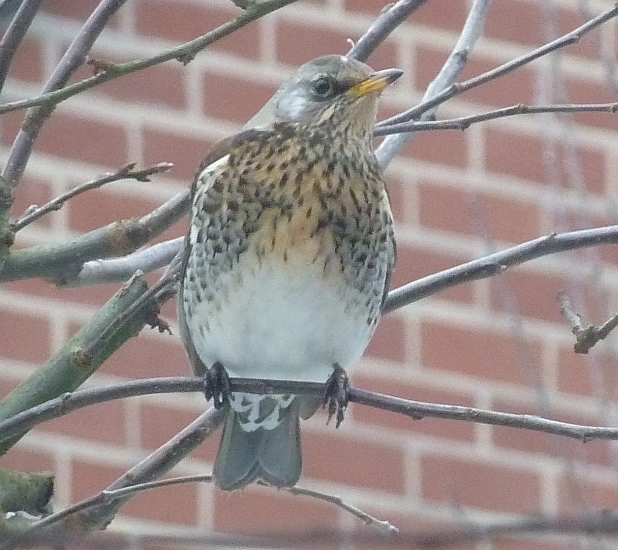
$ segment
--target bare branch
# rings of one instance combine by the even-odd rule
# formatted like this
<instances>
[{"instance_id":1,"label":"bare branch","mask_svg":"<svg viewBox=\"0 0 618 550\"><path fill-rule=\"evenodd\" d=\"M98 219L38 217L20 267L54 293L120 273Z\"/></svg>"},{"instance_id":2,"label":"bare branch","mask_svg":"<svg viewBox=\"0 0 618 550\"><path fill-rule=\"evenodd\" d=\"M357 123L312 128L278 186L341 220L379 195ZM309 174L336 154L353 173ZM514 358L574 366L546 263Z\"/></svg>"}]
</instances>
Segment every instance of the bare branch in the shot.
<instances>
[{"instance_id":1,"label":"bare branch","mask_svg":"<svg viewBox=\"0 0 618 550\"><path fill-rule=\"evenodd\" d=\"M411 13L428 1L426 0L400 0L394 4L386 6L380 16L374 21L370 27L349 51L347 57L356 59L360 61L366 61L371 54Z\"/></svg>"},{"instance_id":2,"label":"bare branch","mask_svg":"<svg viewBox=\"0 0 618 550\"><path fill-rule=\"evenodd\" d=\"M593 246L618 243L618 225L558 234L553 234L536 239L452 268L428 276L400 287L390 292L384 305L383 312L387 313L431 295L462 283L494 276L513 266L538 258L552 254Z\"/></svg>"},{"instance_id":3,"label":"bare branch","mask_svg":"<svg viewBox=\"0 0 618 550\"><path fill-rule=\"evenodd\" d=\"M491 411L467 407L419 402L390 396L364 390L351 388L349 395L350 402L396 413L418 420L425 418L438 418L493 425L498 425L569 437L584 442L592 440L618 440L618 428L586 426L556 421L532 415L523 415ZM81 390L65 394L0 422L0 440L6 439L47 420L65 415L75 410L98 403L135 396L164 393L176 393L201 392L204 388L204 380L199 377L175 377L133 381L107 387ZM249 393L287 393L324 396L325 385L321 383L275 380L231 378L231 390Z\"/></svg>"},{"instance_id":4,"label":"bare branch","mask_svg":"<svg viewBox=\"0 0 618 550\"><path fill-rule=\"evenodd\" d=\"M395 535L399 533L399 529L386 520L379 520L357 507L345 502L341 497L327 494L321 492L295 486L293 487L286 487L279 489L285 492L295 495L305 496L319 500L336 506L351 514L359 519L366 525L374 528L384 535ZM258 484L267 487L271 487L270 485L260 480Z\"/></svg>"},{"instance_id":5,"label":"bare branch","mask_svg":"<svg viewBox=\"0 0 618 550\"><path fill-rule=\"evenodd\" d=\"M530 106L522 104L507 107L480 114L461 117L453 119L441 120L413 121L395 124L381 125L374 130L374 137L405 132L433 130L466 130L471 124L518 115L550 113L604 112L614 114L618 111L618 102L616 103L588 104L579 104L561 105L563 104Z\"/></svg>"},{"instance_id":6,"label":"bare branch","mask_svg":"<svg viewBox=\"0 0 618 550\"><path fill-rule=\"evenodd\" d=\"M445 102L453 97L511 72L531 62L559 49L578 42L582 36L618 15L618 4L617 4L574 30L551 42L492 70L463 82L452 84L441 92L432 97L428 97L417 106L405 112L380 122L375 126L377 128L409 121L419 117L424 113Z\"/></svg>"},{"instance_id":7,"label":"bare branch","mask_svg":"<svg viewBox=\"0 0 618 550\"><path fill-rule=\"evenodd\" d=\"M224 418L224 411L211 408L202 414L194 421L148 457L132 468L106 489L110 492L153 480L170 470L187 455L196 448L218 428ZM16 532L14 535L0 542L0 550L12 549L17 543L23 545L45 540L57 542L75 539L76 534L80 535L93 530L105 528L133 493L104 502L93 508L87 508L75 514L66 510L45 517Z\"/></svg>"},{"instance_id":8,"label":"bare branch","mask_svg":"<svg viewBox=\"0 0 618 550\"><path fill-rule=\"evenodd\" d=\"M472 50L482 31L487 12L492 0L474 0L468 16L461 33L452 51L440 72L428 87L424 95L424 101L422 105L432 98L440 96L442 91L453 83L463 69ZM406 143L412 139L413 133L407 133L390 136L384 139L377 149L376 154L379 164L385 168ZM435 114L435 109L440 103L436 103L433 107L425 110L422 115L423 121L432 118Z\"/></svg>"},{"instance_id":9,"label":"bare branch","mask_svg":"<svg viewBox=\"0 0 618 550\"><path fill-rule=\"evenodd\" d=\"M164 204L142 218L118 221L65 242L38 246L12 251L6 260L3 268L0 272L0 282L36 277L43 277L61 286L70 284L78 275L84 263L91 260L126 255L136 250L167 229L187 212L190 204L190 195L188 190L175 196Z\"/></svg>"},{"instance_id":10,"label":"bare branch","mask_svg":"<svg viewBox=\"0 0 618 550\"><path fill-rule=\"evenodd\" d=\"M175 166L172 163L164 162L152 166L134 171L135 163L128 164L115 172L100 177L94 180L80 185L73 188L42 206L31 209L19 219L10 225L15 233L24 227L50 212L58 210L69 200L74 197L87 191L99 188L108 183L126 179L134 179L140 182L146 182L150 181L149 176L166 172Z\"/></svg>"},{"instance_id":11,"label":"bare branch","mask_svg":"<svg viewBox=\"0 0 618 550\"><path fill-rule=\"evenodd\" d=\"M138 270L147 273L166 266L180 250L184 241L184 236L157 244L121 258L89 261L85 263L77 276L70 280L66 281L66 286L75 287L84 287L96 285L121 282L127 279Z\"/></svg>"},{"instance_id":12,"label":"bare branch","mask_svg":"<svg viewBox=\"0 0 618 550\"><path fill-rule=\"evenodd\" d=\"M91 77L51 92L44 93L34 98L7 103L0 106L0 114L35 106L55 105L79 93L104 83L136 71L145 69L170 60L177 60L187 64L198 53L209 45L256 20L270 13L296 1L297 0L263 0L252 2L243 14L196 39L151 57L124 63L107 63L98 62L102 71Z\"/></svg>"},{"instance_id":13,"label":"bare branch","mask_svg":"<svg viewBox=\"0 0 618 550\"><path fill-rule=\"evenodd\" d=\"M22 41L34 18L39 9L42 0L25 0L20 3L18 10L4 34L0 43L0 93L4 87L5 80L15 53Z\"/></svg>"},{"instance_id":14,"label":"bare branch","mask_svg":"<svg viewBox=\"0 0 618 550\"><path fill-rule=\"evenodd\" d=\"M601 340L605 339L618 325L618 314L611 317L604 323L600 326L592 325L582 326L581 315L575 312L570 299L566 292L560 292L558 296L561 312L572 327L572 331L576 338L574 349L575 353L583 354L587 354L592 347Z\"/></svg>"},{"instance_id":15,"label":"bare branch","mask_svg":"<svg viewBox=\"0 0 618 550\"><path fill-rule=\"evenodd\" d=\"M109 20L127 0L103 0L95 9L72 42L44 87L43 93L51 92L64 86L75 71L84 61L93 44L105 27ZM53 111L55 104L49 102L39 108L29 111L23 124L13 144L6 164L2 172L2 177L6 185L14 188L18 185L39 133L44 123Z\"/></svg>"}]
</instances>

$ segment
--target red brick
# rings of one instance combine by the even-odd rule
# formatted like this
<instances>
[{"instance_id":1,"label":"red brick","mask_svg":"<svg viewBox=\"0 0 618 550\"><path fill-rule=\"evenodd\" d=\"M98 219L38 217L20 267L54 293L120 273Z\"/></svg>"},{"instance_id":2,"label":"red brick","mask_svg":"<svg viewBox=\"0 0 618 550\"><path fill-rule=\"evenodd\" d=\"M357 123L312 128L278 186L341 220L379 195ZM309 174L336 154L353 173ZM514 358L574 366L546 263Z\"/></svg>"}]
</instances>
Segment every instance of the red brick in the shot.
<instances>
[{"instance_id":1,"label":"red brick","mask_svg":"<svg viewBox=\"0 0 618 550\"><path fill-rule=\"evenodd\" d=\"M421 278L456 266L469 260L468 258L458 257L446 253L436 252L428 249L405 244L398 246L397 255L397 261L390 288L396 288ZM458 285L442 291L435 295L437 299L466 303L472 303L474 299L472 283L463 285Z\"/></svg>"},{"instance_id":2,"label":"red brick","mask_svg":"<svg viewBox=\"0 0 618 550\"><path fill-rule=\"evenodd\" d=\"M358 36L350 36L349 32L335 28L326 28L318 26L311 26L306 22L301 23L279 19L276 27L277 59L282 63L293 67L297 67L317 57L335 53L344 54L350 49L349 38L357 40ZM394 42L387 40L380 45L367 61L370 65L376 69L395 67L397 63L397 50ZM303 41L299 43L298 36L303 36Z\"/></svg>"},{"instance_id":3,"label":"red brick","mask_svg":"<svg viewBox=\"0 0 618 550\"><path fill-rule=\"evenodd\" d=\"M442 131L428 131L418 133L409 143L404 146L399 154L402 156L428 163L463 168L467 166L468 162L468 151L465 137L462 132Z\"/></svg>"},{"instance_id":4,"label":"red brick","mask_svg":"<svg viewBox=\"0 0 618 550\"><path fill-rule=\"evenodd\" d=\"M203 138L191 137L184 135L146 127L143 131L142 137L144 145L143 150L144 164L149 165L164 162L172 162L175 166L166 174L170 177L185 181L188 189L202 160L214 144L214 141Z\"/></svg>"},{"instance_id":5,"label":"red brick","mask_svg":"<svg viewBox=\"0 0 618 550\"><path fill-rule=\"evenodd\" d=\"M64 435L74 438L99 442L109 444L121 445L126 444L126 423L124 411L124 404L121 399L82 408L66 415L46 422L38 426L37 429L45 432Z\"/></svg>"},{"instance_id":6,"label":"red brick","mask_svg":"<svg viewBox=\"0 0 618 550\"><path fill-rule=\"evenodd\" d=\"M145 378L165 376L182 376L190 374L189 362L182 347L178 335L154 339L142 337L132 338L107 360L102 368L106 373L133 378ZM144 331L153 330L145 327Z\"/></svg>"},{"instance_id":7,"label":"red brick","mask_svg":"<svg viewBox=\"0 0 618 550\"><path fill-rule=\"evenodd\" d=\"M83 461L83 460L75 457L72 461L71 482L71 502L77 502L87 498L91 497L107 487L125 473L126 469L119 466L114 466L104 465L94 462Z\"/></svg>"},{"instance_id":8,"label":"red brick","mask_svg":"<svg viewBox=\"0 0 618 550\"><path fill-rule=\"evenodd\" d=\"M218 531L244 532L248 533L263 532L270 533L295 532L307 529L335 529L338 524L338 511L332 505L317 501L313 499L289 495L282 491L264 488L249 488L245 490L230 493L219 491L215 491L214 508L214 528Z\"/></svg>"},{"instance_id":9,"label":"red brick","mask_svg":"<svg viewBox=\"0 0 618 550\"><path fill-rule=\"evenodd\" d=\"M546 457L554 457L558 460L567 460L584 465L595 464L608 467L611 463L610 453L607 441L593 440L586 443L576 439L542 433L537 431L501 426L492 426L492 440L495 445L504 449L524 452L531 456L531 454L542 455ZM591 416L581 413L573 406L565 410L554 408L548 412L543 410L540 406L526 405L508 400L496 400L492 405L491 409L516 414L528 414L551 418L555 420L579 425L594 426L601 423L596 416Z\"/></svg>"},{"instance_id":10,"label":"red brick","mask_svg":"<svg viewBox=\"0 0 618 550\"><path fill-rule=\"evenodd\" d=\"M143 107L150 106L158 106L181 110L186 107L186 91L185 87L186 69L181 63L175 62L168 63L131 73L98 86L96 88L94 93L124 102L137 104Z\"/></svg>"},{"instance_id":11,"label":"red brick","mask_svg":"<svg viewBox=\"0 0 618 550\"><path fill-rule=\"evenodd\" d=\"M520 43L537 47L547 41L543 36L543 24L547 25L544 19L541 7L538 3L526 1L496 0L489 11L483 29L483 33L485 37L502 41Z\"/></svg>"},{"instance_id":12,"label":"red brick","mask_svg":"<svg viewBox=\"0 0 618 550\"><path fill-rule=\"evenodd\" d=\"M8 75L8 79L15 79L27 82L42 82L45 77L44 68L43 47L40 41L33 39L26 38L20 45L16 52L10 67Z\"/></svg>"},{"instance_id":13,"label":"red brick","mask_svg":"<svg viewBox=\"0 0 618 550\"><path fill-rule=\"evenodd\" d=\"M98 0L86 0L80 1L77 6L72 0L56 0L52 3L46 3L43 8L44 13L51 15L80 20L84 20L89 17L94 10L100 3Z\"/></svg>"},{"instance_id":14,"label":"red brick","mask_svg":"<svg viewBox=\"0 0 618 550\"><path fill-rule=\"evenodd\" d=\"M618 487L616 482L600 482L587 479L582 479L576 475L569 476L564 474L559 481L559 490L557 499L560 507L560 514L565 515L582 514L585 510L585 514L605 513L618 507Z\"/></svg>"},{"instance_id":15,"label":"red brick","mask_svg":"<svg viewBox=\"0 0 618 550\"><path fill-rule=\"evenodd\" d=\"M112 124L80 118L68 114L54 113L44 126L37 142L36 148L38 152L67 159L72 159L100 166L108 166L119 168L128 162L127 153L127 139L123 128Z\"/></svg>"},{"instance_id":16,"label":"red brick","mask_svg":"<svg viewBox=\"0 0 618 550\"><path fill-rule=\"evenodd\" d=\"M578 42L569 46L565 49L565 53L571 56L585 57L596 61L599 57L599 49L602 38L602 33L597 30L582 36ZM556 16L554 19L558 33L562 34L570 32L580 26L589 19L582 14L582 12L575 4L571 9L564 7L552 6Z\"/></svg>"},{"instance_id":17,"label":"red brick","mask_svg":"<svg viewBox=\"0 0 618 550\"><path fill-rule=\"evenodd\" d=\"M120 514L156 521L164 522L168 524L193 525L197 523L196 513L198 509L197 502L197 485L185 484L150 490L132 498L122 509ZM127 469L74 459L72 466L72 501L75 502L93 496L108 486L123 474Z\"/></svg>"},{"instance_id":18,"label":"red brick","mask_svg":"<svg viewBox=\"0 0 618 550\"><path fill-rule=\"evenodd\" d=\"M28 175L24 177L19 185L15 194L15 200L12 209L12 218L15 220L19 219L31 205L41 206L49 201L52 197L52 191L48 182ZM33 222L32 227L49 227L51 218L55 214L51 213L44 216Z\"/></svg>"},{"instance_id":19,"label":"red brick","mask_svg":"<svg viewBox=\"0 0 618 550\"><path fill-rule=\"evenodd\" d=\"M431 228L461 234L468 234L475 237L501 241L520 242L530 240L539 236L539 215L536 204L512 198L466 191L460 188L443 187L436 183L422 181L419 186L419 210L421 224Z\"/></svg>"},{"instance_id":20,"label":"red brick","mask_svg":"<svg viewBox=\"0 0 618 550\"><path fill-rule=\"evenodd\" d=\"M484 379L511 383L525 386L530 384L525 367L519 360L516 340L512 336L491 331L489 328L484 331L438 324L434 322L426 321L421 324L421 354L423 367L443 371L451 371ZM533 356L538 357L540 353L538 344L528 343Z\"/></svg>"},{"instance_id":21,"label":"red brick","mask_svg":"<svg viewBox=\"0 0 618 550\"><path fill-rule=\"evenodd\" d=\"M492 308L496 310L549 322L564 324L557 298L558 293L568 287L569 281L559 275L537 273L519 269L514 269L505 273L492 281L491 290L491 300ZM515 301L515 309L511 310L511 296Z\"/></svg>"},{"instance_id":22,"label":"red brick","mask_svg":"<svg viewBox=\"0 0 618 550\"><path fill-rule=\"evenodd\" d=\"M423 498L432 503L441 503L469 507L482 510L532 514L539 512L540 500L540 481L535 474L482 462L448 458L434 455L428 455L421 458Z\"/></svg>"},{"instance_id":23,"label":"red brick","mask_svg":"<svg viewBox=\"0 0 618 550\"><path fill-rule=\"evenodd\" d=\"M273 82L268 84L252 81L246 81L240 77L235 77L216 72L213 68L205 74L203 83L204 105L205 114L210 117L226 120L240 124L244 124L260 110L276 91L280 83Z\"/></svg>"},{"instance_id":24,"label":"red brick","mask_svg":"<svg viewBox=\"0 0 618 550\"><path fill-rule=\"evenodd\" d=\"M351 404L348 414L364 425L372 425L400 431L407 435L421 434L448 440L454 440L472 442L475 436L473 423L454 421L427 417L421 420L415 420L404 415L358 404ZM353 375L353 386L365 390L373 391L387 395L416 401L472 407L474 403L470 396L455 392L440 390L396 380L373 379L366 375Z\"/></svg>"},{"instance_id":25,"label":"red brick","mask_svg":"<svg viewBox=\"0 0 618 550\"><path fill-rule=\"evenodd\" d=\"M453 31L459 34L465 22L468 12L467 7L465 3L454 3L449 0L433 0L426 3L413 13L411 20L415 25L420 25Z\"/></svg>"},{"instance_id":26,"label":"red brick","mask_svg":"<svg viewBox=\"0 0 618 550\"><path fill-rule=\"evenodd\" d=\"M188 42L240 15L242 11L232 5L226 6L220 6L191 3L142 0L136 3L136 29L139 34L160 38L176 42ZM257 59L260 51L260 28L258 23L252 23L212 44L207 48L222 51L251 59Z\"/></svg>"},{"instance_id":27,"label":"red brick","mask_svg":"<svg viewBox=\"0 0 618 550\"><path fill-rule=\"evenodd\" d=\"M390 315L382 318L379 323L378 327L365 352L365 356L401 363L405 363L405 340L406 334L404 321L400 318Z\"/></svg>"},{"instance_id":28,"label":"red brick","mask_svg":"<svg viewBox=\"0 0 618 550\"><path fill-rule=\"evenodd\" d=\"M566 394L601 398L605 396L612 400L618 398L618 374L615 367L616 359L603 343L598 345L586 355L575 353L572 346L560 348L558 352L558 385L559 391Z\"/></svg>"},{"instance_id":29,"label":"red brick","mask_svg":"<svg viewBox=\"0 0 618 550\"><path fill-rule=\"evenodd\" d=\"M44 317L40 317L2 308L0 312L0 333L2 337L0 344L0 356L7 358L38 364L44 362L49 358L50 344L50 331L49 320ZM28 338L23 337L27 334Z\"/></svg>"},{"instance_id":30,"label":"red brick","mask_svg":"<svg viewBox=\"0 0 618 550\"><path fill-rule=\"evenodd\" d=\"M100 188L81 194L70 200L64 208L68 210L68 222L71 229L78 232L87 232L109 224L115 221L124 220L144 216L159 206L161 202L148 199L144 196L140 197L124 196L119 193L114 193L112 189ZM149 183L133 181L130 183L137 188L145 188Z\"/></svg>"},{"instance_id":31,"label":"red brick","mask_svg":"<svg viewBox=\"0 0 618 550\"><path fill-rule=\"evenodd\" d=\"M199 509L198 502L198 493L200 489L198 483L175 485L145 491L133 497L121 510L120 514L162 523L191 526L197 526L200 520L198 516Z\"/></svg>"},{"instance_id":32,"label":"red brick","mask_svg":"<svg viewBox=\"0 0 618 550\"><path fill-rule=\"evenodd\" d=\"M459 101L465 101L493 107L504 107L522 103L532 104L535 99L535 88L536 74L534 70L528 67L524 67L461 93L457 97ZM416 49L416 75L415 79L416 87L419 91L424 91L437 75L444 64L450 52L432 49L419 45ZM496 68L500 63L494 60L486 59L477 55L470 57L457 82L462 82L478 76ZM443 114L440 118L446 118ZM446 133L455 133L450 131ZM442 134L446 132L438 132Z\"/></svg>"},{"instance_id":33,"label":"red brick","mask_svg":"<svg viewBox=\"0 0 618 550\"><path fill-rule=\"evenodd\" d=\"M485 138L485 159L487 171L518 177L529 181L544 182L546 178L543 155L544 147L542 138L534 137L492 128L487 128Z\"/></svg>"},{"instance_id":34,"label":"red brick","mask_svg":"<svg viewBox=\"0 0 618 550\"><path fill-rule=\"evenodd\" d=\"M152 403L140 402L140 444L143 449L154 450L164 444L191 423L198 417L199 412L195 411L178 410L169 405L160 405ZM220 433L218 432L211 436L190 455L194 458L208 462L213 462L219 445ZM212 406L203 398L204 411Z\"/></svg>"},{"instance_id":35,"label":"red brick","mask_svg":"<svg viewBox=\"0 0 618 550\"><path fill-rule=\"evenodd\" d=\"M55 461L53 456L43 451L38 451L34 452L23 445L19 445L11 448L0 460L0 467L7 468L23 472L53 472L55 469Z\"/></svg>"},{"instance_id":36,"label":"red brick","mask_svg":"<svg viewBox=\"0 0 618 550\"><path fill-rule=\"evenodd\" d=\"M405 476L405 456L400 449L370 441L353 439L345 436L345 422L340 429L330 435L304 432L303 443L304 477L309 478L317 478L362 488L366 488L401 494L404 490Z\"/></svg>"},{"instance_id":37,"label":"red brick","mask_svg":"<svg viewBox=\"0 0 618 550\"><path fill-rule=\"evenodd\" d=\"M566 92L570 103L580 104L593 103L611 103L615 101L615 93L606 79L597 82L590 79L577 78L575 77L566 78ZM599 112L586 112L584 113L577 113L572 117L576 122L582 125L596 127L614 132L618 131L618 118L615 113Z\"/></svg>"}]
</instances>

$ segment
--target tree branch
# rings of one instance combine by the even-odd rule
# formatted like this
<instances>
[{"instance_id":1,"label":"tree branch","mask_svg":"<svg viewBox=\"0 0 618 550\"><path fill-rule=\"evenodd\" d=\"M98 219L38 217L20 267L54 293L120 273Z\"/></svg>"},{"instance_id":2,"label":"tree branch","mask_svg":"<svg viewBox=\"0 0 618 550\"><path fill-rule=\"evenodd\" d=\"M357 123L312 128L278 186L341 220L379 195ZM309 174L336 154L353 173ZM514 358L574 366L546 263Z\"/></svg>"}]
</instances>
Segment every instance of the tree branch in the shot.
<instances>
[{"instance_id":1,"label":"tree branch","mask_svg":"<svg viewBox=\"0 0 618 550\"><path fill-rule=\"evenodd\" d=\"M405 112L382 121L376 124L376 129L416 119L426 112L441 104L455 96L509 73L531 62L559 49L578 42L582 36L618 15L618 3L611 8L572 31L549 43L483 74L460 83L452 84L433 97L426 97L419 105Z\"/></svg>"},{"instance_id":2,"label":"tree branch","mask_svg":"<svg viewBox=\"0 0 618 550\"><path fill-rule=\"evenodd\" d=\"M396 413L418 420L425 418L438 418L484 424L505 426L573 438L583 442L594 440L618 440L618 428L611 428L580 425L556 421L533 415L525 415L491 411L468 407L428 403L393 397L374 392L351 388L349 395L350 402ZM173 377L133 381L102 388L87 389L65 394L15 415L0 422L0 441L29 429L42 422L68 414L75 410L98 403L135 396L164 393L203 392L205 382L199 377ZM319 396L324 396L325 385L321 383L275 380L231 378L231 390L247 393L288 393Z\"/></svg>"},{"instance_id":3,"label":"tree branch","mask_svg":"<svg viewBox=\"0 0 618 550\"><path fill-rule=\"evenodd\" d=\"M156 165L134 171L135 163L130 163L113 173L109 173L94 180L75 187L57 197L40 207L32 207L20 218L11 225L12 230L16 232L48 213L54 211L59 210L67 201L76 196L90 190L99 188L108 183L126 179L134 179L140 182L146 182L150 181L149 176L166 172L174 166L173 163L163 162Z\"/></svg>"},{"instance_id":4,"label":"tree branch","mask_svg":"<svg viewBox=\"0 0 618 550\"><path fill-rule=\"evenodd\" d=\"M115 79L136 71L145 69L170 60L177 60L187 64L198 53L209 45L256 20L296 1L297 0L262 0L252 2L247 9L239 16L196 39L151 57L124 63L117 63L99 62L99 68L103 71L91 77L51 92L44 93L34 98L11 102L0 105L0 114L35 106L55 105L77 94L101 84Z\"/></svg>"},{"instance_id":5,"label":"tree branch","mask_svg":"<svg viewBox=\"0 0 618 550\"><path fill-rule=\"evenodd\" d=\"M470 53L481 34L487 12L492 0L474 0L468 16L461 33L450 55L439 73L428 87L424 95L422 105L432 98L440 96L442 91L454 82L464 68ZM412 133L402 133L385 138L376 150L376 156L380 165L385 168L396 155L412 138ZM422 115L423 120L430 119L435 116L435 110L440 103L436 103L433 107L425 110Z\"/></svg>"},{"instance_id":6,"label":"tree branch","mask_svg":"<svg viewBox=\"0 0 618 550\"><path fill-rule=\"evenodd\" d=\"M347 57L356 59L364 62L383 41L418 8L427 2L427 0L399 0L398 2L386 6L380 15L363 35L353 46L347 54Z\"/></svg>"},{"instance_id":7,"label":"tree branch","mask_svg":"<svg viewBox=\"0 0 618 550\"><path fill-rule=\"evenodd\" d=\"M390 292L384 305L383 313L387 313L424 298L462 283L494 276L501 273L508 268L538 258L552 254L597 245L618 243L618 225L558 234L553 234L535 239L516 246L428 276L400 287Z\"/></svg>"},{"instance_id":8,"label":"tree branch","mask_svg":"<svg viewBox=\"0 0 618 550\"><path fill-rule=\"evenodd\" d=\"M141 218L118 221L65 242L39 246L13 251L8 256L0 273L0 282L36 277L43 277L61 286L70 284L78 276L83 265L87 261L116 256L124 256L138 249L154 237L166 230L186 213L190 205L190 195L188 190L177 195L155 210Z\"/></svg>"},{"instance_id":9,"label":"tree branch","mask_svg":"<svg viewBox=\"0 0 618 550\"><path fill-rule=\"evenodd\" d=\"M395 124L382 125L373 132L375 137L406 132L434 130L466 130L471 124L518 115L552 113L604 112L614 114L618 111L618 103L605 103L601 104L594 104L546 105L530 106L522 104L507 107L479 114L444 120L411 121Z\"/></svg>"}]
</instances>

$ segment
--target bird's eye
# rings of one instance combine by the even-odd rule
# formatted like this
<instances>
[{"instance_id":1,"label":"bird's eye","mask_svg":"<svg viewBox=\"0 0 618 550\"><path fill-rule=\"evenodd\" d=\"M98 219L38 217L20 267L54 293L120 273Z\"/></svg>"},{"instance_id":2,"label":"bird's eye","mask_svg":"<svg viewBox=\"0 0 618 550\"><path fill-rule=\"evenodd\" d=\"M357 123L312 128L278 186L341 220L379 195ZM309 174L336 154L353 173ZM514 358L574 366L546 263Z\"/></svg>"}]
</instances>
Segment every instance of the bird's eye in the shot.
<instances>
[{"instance_id":1,"label":"bird's eye","mask_svg":"<svg viewBox=\"0 0 618 550\"><path fill-rule=\"evenodd\" d=\"M323 99L327 99L335 95L336 89L335 85L332 79L322 76L320 76L313 80L312 84L314 93L319 97Z\"/></svg>"}]
</instances>

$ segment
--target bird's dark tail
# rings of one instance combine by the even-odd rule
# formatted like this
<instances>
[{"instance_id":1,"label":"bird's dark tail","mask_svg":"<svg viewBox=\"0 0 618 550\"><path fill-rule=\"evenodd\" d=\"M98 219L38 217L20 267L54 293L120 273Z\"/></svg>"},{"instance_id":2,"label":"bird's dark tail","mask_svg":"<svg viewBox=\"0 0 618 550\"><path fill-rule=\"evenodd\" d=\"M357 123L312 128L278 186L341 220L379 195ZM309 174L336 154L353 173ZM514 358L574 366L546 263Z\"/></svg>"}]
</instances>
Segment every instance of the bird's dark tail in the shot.
<instances>
[{"instance_id":1,"label":"bird's dark tail","mask_svg":"<svg viewBox=\"0 0 618 550\"><path fill-rule=\"evenodd\" d=\"M216 485L223 490L232 490L244 487L258 478L278 487L295 485L301 475L302 461L299 422L299 407L296 399L284 411L280 422L274 429L266 430L262 428L249 432L244 430L241 426L237 412L229 408L227 414L220 444L214 466L213 473Z\"/></svg>"}]
</instances>

